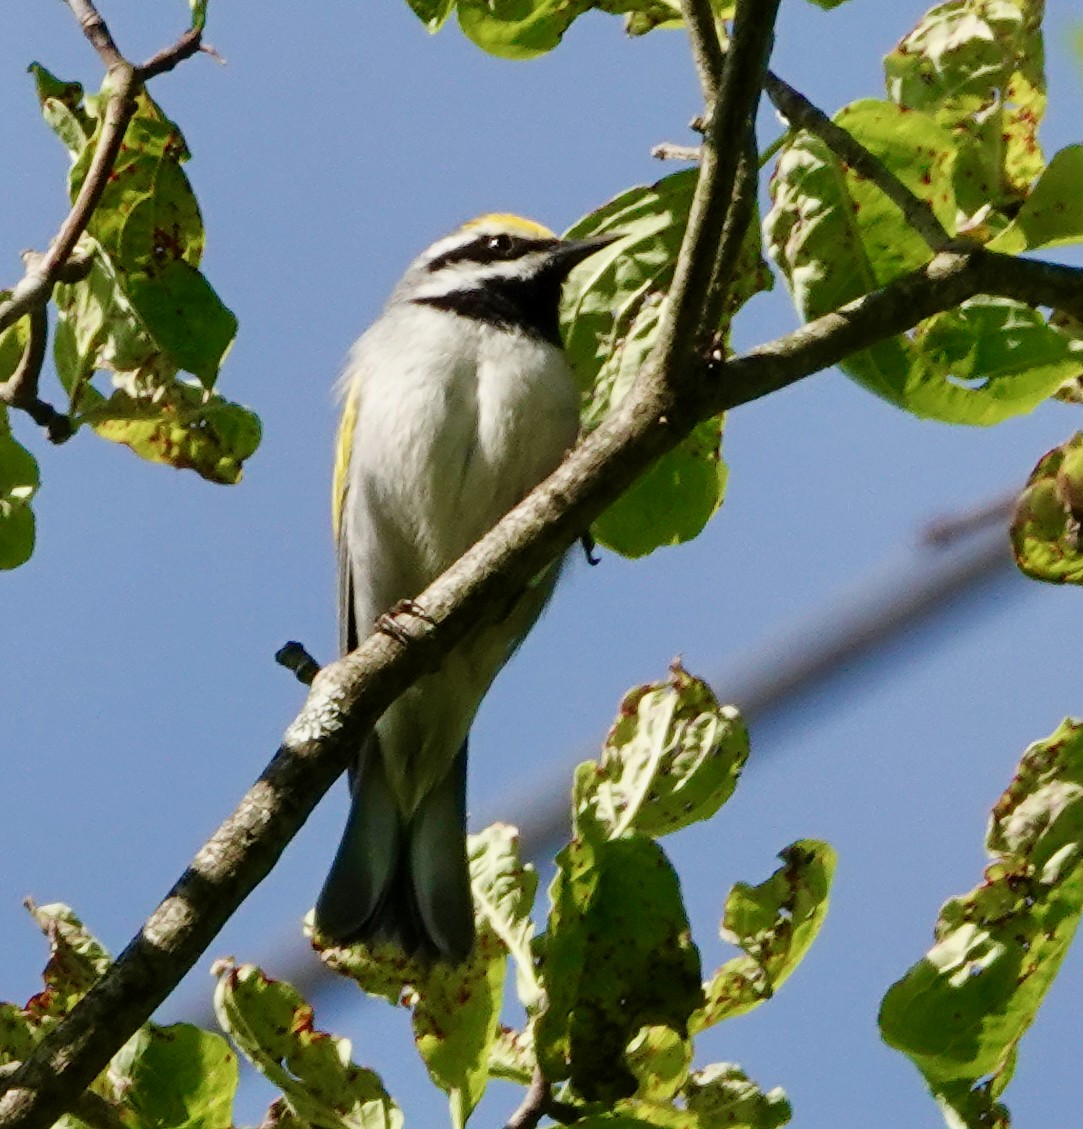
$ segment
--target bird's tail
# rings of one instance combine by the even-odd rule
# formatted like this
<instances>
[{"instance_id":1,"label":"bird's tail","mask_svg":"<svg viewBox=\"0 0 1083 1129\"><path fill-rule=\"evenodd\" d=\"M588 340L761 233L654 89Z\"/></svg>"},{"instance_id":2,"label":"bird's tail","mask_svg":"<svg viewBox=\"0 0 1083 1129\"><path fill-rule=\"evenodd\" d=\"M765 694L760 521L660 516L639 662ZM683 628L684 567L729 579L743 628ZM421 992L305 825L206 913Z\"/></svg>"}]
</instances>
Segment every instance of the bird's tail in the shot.
<instances>
[{"instance_id":1,"label":"bird's tail","mask_svg":"<svg viewBox=\"0 0 1083 1129\"><path fill-rule=\"evenodd\" d=\"M341 945L358 941L395 943L407 955L426 960L444 960L456 965L467 957L474 942L474 919L465 836L465 800L467 749L465 742L445 780L425 796L409 822L402 818L387 778L375 735L370 739L352 783L352 805L343 838L315 908L316 929L325 937Z\"/></svg>"}]
</instances>

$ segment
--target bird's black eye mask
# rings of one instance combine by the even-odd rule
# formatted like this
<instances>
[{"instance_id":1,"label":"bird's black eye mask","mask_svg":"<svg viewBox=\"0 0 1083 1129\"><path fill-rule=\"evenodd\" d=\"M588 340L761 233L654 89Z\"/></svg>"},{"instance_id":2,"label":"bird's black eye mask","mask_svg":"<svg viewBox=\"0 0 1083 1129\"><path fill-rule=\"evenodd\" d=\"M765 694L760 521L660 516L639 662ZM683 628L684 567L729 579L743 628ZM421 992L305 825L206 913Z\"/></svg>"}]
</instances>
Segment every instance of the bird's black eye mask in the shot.
<instances>
[{"instance_id":1,"label":"bird's black eye mask","mask_svg":"<svg viewBox=\"0 0 1083 1129\"><path fill-rule=\"evenodd\" d=\"M430 273L435 273L453 264L465 262L482 265L521 258L533 252L550 250L558 245L560 241L556 239L535 239L517 236L506 233L482 235L459 247L454 248L433 259L425 268Z\"/></svg>"}]
</instances>

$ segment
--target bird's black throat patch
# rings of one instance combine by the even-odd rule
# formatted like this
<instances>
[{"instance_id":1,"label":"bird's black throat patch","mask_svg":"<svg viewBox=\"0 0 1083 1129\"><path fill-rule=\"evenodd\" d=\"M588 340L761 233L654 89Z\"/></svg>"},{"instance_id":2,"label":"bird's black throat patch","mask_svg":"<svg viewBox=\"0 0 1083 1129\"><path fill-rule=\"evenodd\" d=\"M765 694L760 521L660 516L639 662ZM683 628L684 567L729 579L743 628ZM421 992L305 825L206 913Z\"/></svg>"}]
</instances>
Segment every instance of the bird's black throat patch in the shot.
<instances>
[{"instance_id":1,"label":"bird's black throat patch","mask_svg":"<svg viewBox=\"0 0 1083 1129\"><path fill-rule=\"evenodd\" d=\"M417 305L426 305L507 330L517 330L562 348L558 317L560 294L565 272L545 271L530 278L489 278L483 286L453 290L445 294L411 299Z\"/></svg>"}]
</instances>

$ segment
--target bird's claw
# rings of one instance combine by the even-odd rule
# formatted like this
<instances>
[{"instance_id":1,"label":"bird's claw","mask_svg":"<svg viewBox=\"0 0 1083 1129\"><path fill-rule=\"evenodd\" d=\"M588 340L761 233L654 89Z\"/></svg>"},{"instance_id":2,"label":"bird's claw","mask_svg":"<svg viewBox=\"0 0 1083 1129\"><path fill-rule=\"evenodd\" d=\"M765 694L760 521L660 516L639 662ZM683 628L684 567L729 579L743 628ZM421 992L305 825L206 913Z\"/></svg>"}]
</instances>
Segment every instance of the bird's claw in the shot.
<instances>
[{"instance_id":1,"label":"bird's claw","mask_svg":"<svg viewBox=\"0 0 1083 1129\"><path fill-rule=\"evenodd\" d=\"M426 612L422 606L412 599L405 599L399 601L387 612L380 615L375 622L376 629L388 635L401 644L406 644L410 638L409 634L406 630L398 621L397 617L401 615L407 615L421 620L431 626L435 623L434 619Z\"/></svg>"}]
</instances>

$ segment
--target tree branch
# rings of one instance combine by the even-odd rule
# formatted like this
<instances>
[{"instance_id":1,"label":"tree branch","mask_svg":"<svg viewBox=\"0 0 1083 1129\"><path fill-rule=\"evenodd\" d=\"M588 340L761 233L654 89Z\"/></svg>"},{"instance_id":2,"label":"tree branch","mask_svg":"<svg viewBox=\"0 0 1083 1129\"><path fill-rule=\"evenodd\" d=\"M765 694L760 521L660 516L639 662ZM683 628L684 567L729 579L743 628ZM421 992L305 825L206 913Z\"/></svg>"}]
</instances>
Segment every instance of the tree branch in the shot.
<instances>
[{"instance_id":1,"label":"tree branch","mask_svg":"<svg viewBox=\"0 0 1083 1129\"><path fill-rule=\"evenodd\" d=\"M0 333L23 316L31 315L30 345L16 373L1 388L7 388L7 393L0 392L0 401L28 412L36 422L48 428L55 443L72 434L69 421L37 397L37 382L45 347L44 309L58 281L63 280L72 264L77 243L86 229L106 187L136 105L135 95L144 80L169 70L201 49L201 29L191 28L171 47L156 55L140 67L133 66L120 52L107 26L91 0L65 0L106 67L110 90L101 129L89 168L70 210L44 255L28 255L25 272L8 299L0 302ZM41 358L30 352L40 346Z\"/></svg>"},{"instance_id":2,"label":"tree branch","mask_svg":"<svg viewBox=\"0 0 1083 1129\"><path fill-rule=\"evenodd\" d=\"M531 1082L522 1102L506 1123L504 1129L535 1129L543 1116L564 1124L571 1124L584 1116L585 1111L583 1107L552 1098L552 1086L545 1078L539 1066L535 1066Z\"/></svg>"},{"instance_id":3,"label":"tree branch","mask_svg":"<svg viewBox=\"0 0 1083 1129\"><path fill-rule=\"evenodd\" d=\"M723 55L709 0L681 0L682 15L688 27L702 88L708 101L698 180L655 347L639 381L654 384L656 394L669 398L680 376L688 372L708 336L718 324L726 287L711 286L718 273L718 253L745 150L743 142L754 120L770 51L779 0L738 0L729 47Z\"/></svg>"},{"instance_id":4,"label":"tree branch","mask_svg":"<svg viewBox=\"0 0 1083 1129\"><path fill-rule=\"evenodd\" d=\"M26 412L34 421L45 429L52 443L61 443L72 435L71 418L58 412L38 395L39 380L47 348L48 327L46 305L32 307L28 315L29 328L27 345L15 370L7 380L0 383L0 404Z\"/></svg>"}]
</instances>

